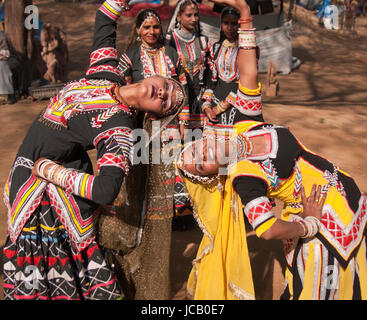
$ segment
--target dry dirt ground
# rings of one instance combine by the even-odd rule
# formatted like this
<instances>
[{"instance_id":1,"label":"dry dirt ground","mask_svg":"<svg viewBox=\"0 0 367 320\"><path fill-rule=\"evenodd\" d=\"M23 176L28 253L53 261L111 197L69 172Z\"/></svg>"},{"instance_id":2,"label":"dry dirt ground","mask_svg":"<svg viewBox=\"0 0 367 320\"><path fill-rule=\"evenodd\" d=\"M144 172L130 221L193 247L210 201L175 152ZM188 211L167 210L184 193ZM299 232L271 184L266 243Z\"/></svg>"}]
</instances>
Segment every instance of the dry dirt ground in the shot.
<instances>
[{"instance_id":1,"label":"dry dirt ground","mask_svg":"<svg viewBox=\"0 0 367 320\"><path fill-rule=\"evenodd\" d=\"M267 121L286 126L310 149L331 160L354 177L363 192L367 192L367 173L366 169L367 141L366 129L367 117L367 17L359 17L356 22L356 34L350 34L326 30L318 26L316 18L313 13L297 7L295 11L293 42L293 55L301 59L302 63L300 67L289 75L278 76L280 84L279 96L272 98L264 97L264 116ZM40 11L41 21L56 23L66 31L68 44L70 52L69 79L75 79L81 76L87 67L93 31L93 21L98 4L90 0L85 3L56 3L51 0L34 0ZM1 130L0 149L0 186L3 187L18 148L29 126L40 110L46 106L47 101L34 102L27 100L20 100L15 105L0 105L0 126ZM250 232L248 242L250 247L255 279L256 295L258 299L279 299L283 285L283 263L280 243L260 241ZM196 229L188 232L173 232L172 257L172 299L185 299L185 282L201 236L200 230ZM133 19L124 17L118 24L118 51L123 50ZM5 207L1 201L0 206L0 248L5 241L7 221ZM260 75L261 80L265 79L265 75ZM280 206L276 209L278 214Z\"/></svg>"}]
</instances>

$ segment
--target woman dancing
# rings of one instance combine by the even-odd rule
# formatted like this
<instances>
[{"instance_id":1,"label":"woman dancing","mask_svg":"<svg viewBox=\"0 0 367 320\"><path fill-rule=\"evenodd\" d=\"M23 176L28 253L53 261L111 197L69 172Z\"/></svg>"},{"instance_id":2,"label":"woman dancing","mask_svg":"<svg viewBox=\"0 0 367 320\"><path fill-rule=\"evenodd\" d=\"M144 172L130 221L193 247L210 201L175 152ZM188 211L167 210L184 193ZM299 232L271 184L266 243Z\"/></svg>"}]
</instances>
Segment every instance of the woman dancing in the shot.
<instances>
[{"instance_id":1,"label":"woman dancing","mask_svg":"<svg viewBox=\"0 0 367 320\"><path fill-rule=\"evenodd\" d=\"M282 299L367 299L367 256L366 245L367 199L349 175L327 160L315 154L302 145L287 128L249 119L235 124L235 136L230 140L219 140L207 138L186 145L177 162L196 207L199 221L205 233L189 281L189 288L195 298L208 298L208 292L218 287L214 298L253 298L253 288L240 200L244 208L243 212L259 237L266 239L279 239L284 241L287 264L286 276L287 284ZM252 94L258 90L255 51L256 42L248 6L241 0L216 1L233 6L241 12L241 19L238 62L240 77L236 101L236 108L247 108L250 112L253 107ZM280 220L274 216L269 198L274 198L285 202ZM262 109L259 102L257 109Z\"/></svg>"},{"instance_id":2,"label":"woman dancing","mask_svg":"<svg viewBox=\"0 0 367 320\"><path fill-rule=\"evenodd\" d=\"M8 235L4 249L4 299L116 299L122 296L115 275L95 237L95 221L98 215L100 204L111 204L117 195L124 177L128 174L131 163L133 116L136 111L149 112L157 117L167 117L169 122L182 108L185 96L184 90L178 82L166 77L154 76L132 85L122 86L117 66L118 61L114 42L110 41L109 34L115 32L116 24L111 25L110 20L116 21L126 6L125 1L107 0L99 9L96 15L95 32L90 68L84 78L67 84L33 123L20 147L5 187L4 199L8 209ZM93 167L86 151L97 148L98 175L93 175Z\"/></svg>"}]
</instances>

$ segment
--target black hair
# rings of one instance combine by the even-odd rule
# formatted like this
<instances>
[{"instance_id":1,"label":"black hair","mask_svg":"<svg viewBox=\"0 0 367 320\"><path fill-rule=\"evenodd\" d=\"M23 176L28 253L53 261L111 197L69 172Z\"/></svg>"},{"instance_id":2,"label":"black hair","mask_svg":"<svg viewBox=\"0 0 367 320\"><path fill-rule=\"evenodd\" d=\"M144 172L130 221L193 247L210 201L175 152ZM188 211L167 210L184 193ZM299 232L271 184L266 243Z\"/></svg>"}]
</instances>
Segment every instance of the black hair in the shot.
<instances>
[{"instance_id":1,"label":"black hair","mask_svg":"<svg viewBox=\"0 0 367 320\"><path fill-rule=\"evenodd\" d=\"M182 2L177 4L179 7L176 18L175 25L176 26L180 25L179 24L177 18L178 16L182 15L182 14L186 8L187 7L190 5L194 5L199 10L198 2L194 0L185 0ZM199 19L198 24L197 34L200 38L201 34L200 19L199 17Z\"/></svg>"},{"instance_id":2,"label":"black hair","mask_svg":"<svg viewBox=\"0 0 367 320\"><path fill-rule=\"evenodd\" d=\"M240 18L240 14L238 10L232 7L227 6L222 9L220 17L221 25L222 23L223 17L227 16L228 15L234 15L238 17L238 19ZM220 34L219 43L222 43L226 38L226 37L223 31L221 26Z\"/></svg>"},{"instance_id":3,"label":"black hair","mask_svg":"<svg viewBox=\"0 0 367 320\"><path fill-rule=\"evenodd\" d=\"M139 12L136 17L134 26L133 27L128 43L125 49L125 51L129 48L133 46L138 43L137 36L138 36L136 31L137 27L139 29L145 20L151 15L152 15L158 18L158 21L160 25L160 32L161 30L160 36L157 43L159 45L164 45L163 29L162 28L161 19L158 13L154 9L150 8L147 8L140 11Z\"/></svg>"}]
</instances>

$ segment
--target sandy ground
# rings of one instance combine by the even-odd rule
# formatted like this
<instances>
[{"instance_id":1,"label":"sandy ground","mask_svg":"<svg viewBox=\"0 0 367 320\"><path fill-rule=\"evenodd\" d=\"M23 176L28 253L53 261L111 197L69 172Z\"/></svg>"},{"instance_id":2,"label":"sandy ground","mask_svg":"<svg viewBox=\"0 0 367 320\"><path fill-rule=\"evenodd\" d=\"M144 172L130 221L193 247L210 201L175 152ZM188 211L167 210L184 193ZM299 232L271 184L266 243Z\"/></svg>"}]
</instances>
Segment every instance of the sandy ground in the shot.
<instances>
[{"instance_id":1,"label":"sandy ground","mask_svg":"<svg viewBox=\"0 0 367 320\"><path fill-rule=\"evenodd\" d=\"M367 173L365 167L367 152L366 126L367 122L367 17L358 18L356 24L356 34L350 34L325 30L317 25L317 19L313 14L297 6L295 13L293 41L293 55L301 59L302 63L300 67L289 75L278 76L280 87L279 95L274 98L264 97L264 116L267 121L287 126L310 149L331 160L354 177L363 192L367 192ZM75 79L82 75L88 64L93 28L93 21L98 5L90 1L82 4L66 3L55 3L50 0L34 0L33 3L37 5L43 22L56 22L66 31L70 55L70 64L69 79ZM47 105L47 101L20 100L15 105L0 105L0 125L1 129L0 150L0 186L3 187L18 148L29 126L40 110ZM281 244L276 241L267 242L257 239L251 232L248 237L252 260L257 299L278 299L282 290L284 265L281 253ZM200 230L196 229L190 231L173 233L172 260L172 299L185 299L185 286L192 260L195 255L201 236ZM123 18L119 23L117 44L119 51L123 50L127 35L131 31L132 18ZM5 207L1 201L0 206L0 247L4 243L6 236L6 227L7 221ZM280 204L275 211L279 214ZM261 80L265 79L265 75L260 75ZM2 299L2 285L0 296Z\"/></svg>"}]
</instances>

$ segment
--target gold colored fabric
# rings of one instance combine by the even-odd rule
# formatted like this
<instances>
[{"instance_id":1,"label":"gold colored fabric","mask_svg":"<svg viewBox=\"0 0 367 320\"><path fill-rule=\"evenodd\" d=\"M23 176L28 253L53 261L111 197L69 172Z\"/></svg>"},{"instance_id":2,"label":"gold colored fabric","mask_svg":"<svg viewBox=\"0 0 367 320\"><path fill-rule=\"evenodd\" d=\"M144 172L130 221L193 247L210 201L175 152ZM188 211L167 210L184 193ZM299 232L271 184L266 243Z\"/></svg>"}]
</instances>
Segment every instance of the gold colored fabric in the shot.
<instances>
[{"instance_id":1,"label":"gold colored fabric","mask_svg":"<svg viewBox=\"0 0 367 320\"><path fill-rule=\"evenodd\" d=\"M238 196L233 194L233 189L230 180L226 178L225 186L223 194L220 193L215 185L204 185L193 182L183 177L184 181L193 201L194 215L204 235L200 244L196 258L193 262L193 268L190 274L187 287L188 293L193 299L220 300L243 299L250 300L254 299L254 291L251 268L247 245L245 225L241 207Z\"/></svg>"},{"instance_id":2,"label":"gold colored fabric","mask_svg":"<svg viewBox=\"0 0 367 320\"><path fill-rule=\"evenodd\" d=\"M158 164L152 164L152 152L150 147L149 159L151 164L147 165L140 164L133 166L114 204L113 210L114 214L110 214L106 208L100 219L99 228L100 243L108 249L111 262L115 265L116 273L125 295L129 299L146 299L150 300L161 299L170 299L170 256L173 209L173 199L175 171L174 164L166 164L162 161ZM152 132L151 122L147 121L144 126L148 133ZM161 141L160 153L165 152L166 142ZM144 211L143 204L147 205Z\"/></svg>"}]
</instances>

